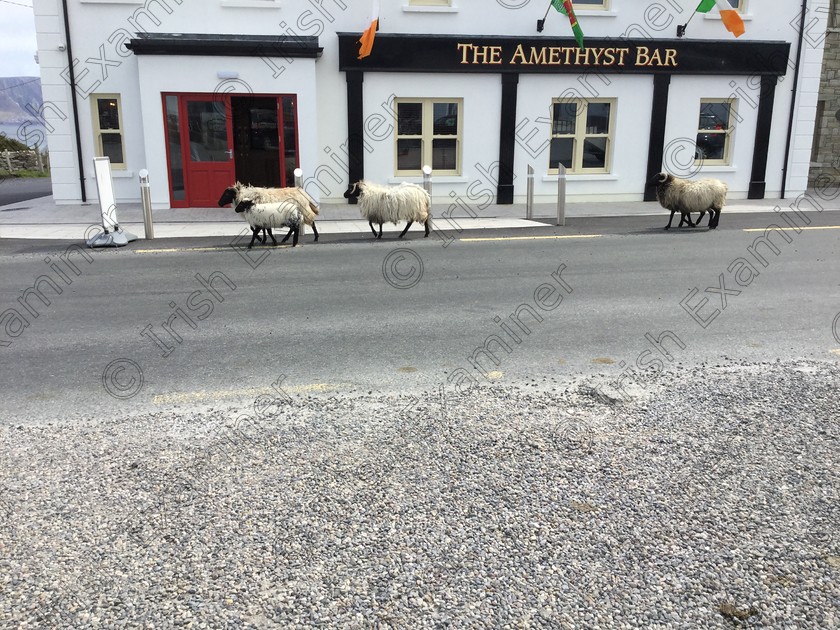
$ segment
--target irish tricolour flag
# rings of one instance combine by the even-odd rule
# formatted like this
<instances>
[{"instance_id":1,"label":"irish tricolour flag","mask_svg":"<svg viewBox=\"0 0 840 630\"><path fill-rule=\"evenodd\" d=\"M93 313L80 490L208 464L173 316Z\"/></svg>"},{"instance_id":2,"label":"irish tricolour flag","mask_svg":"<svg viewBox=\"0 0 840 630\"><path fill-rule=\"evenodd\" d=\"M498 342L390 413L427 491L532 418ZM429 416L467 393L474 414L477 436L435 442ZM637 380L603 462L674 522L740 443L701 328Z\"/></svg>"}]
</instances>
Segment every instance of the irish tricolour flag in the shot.
<instances>
[{"instance_id":1,"label":"irish tricolour flag","mask_svg":"<svg viewBox=\"0 0 840 630\"><path fill-rule=\"evenodd\" d=\"M360 49L358 57L360 59L364 58L370 55L373 45L378 24L380 9L380 4L379 0L374 0L370 25L363 33L359 41L360 45Z\"/></svg>"},{"instance_id":2,"label":"irish tricolour flag","mask_svg":"<svg viewBox=\"0 0 840 630\"><path fill-rule=\"evenodd\" d=\"M584 35L575 15L571 0L551 0L551 5L558 11L568 16L574 36L581 49L584 49Z\"/></svg>"},{"instance_id":3,"label":"irish tricolour flag","mask_svg":"<svg viewBox=\"0 0 840 630\"><path fill-rule=\"evenodd\" d=\"M717 5L721 18L726 28L737 38L744 33L745 29L743 21L738 13L727 0L701 0L695 12L704 13L708 13Z\"/></svg>"}]
</instances>

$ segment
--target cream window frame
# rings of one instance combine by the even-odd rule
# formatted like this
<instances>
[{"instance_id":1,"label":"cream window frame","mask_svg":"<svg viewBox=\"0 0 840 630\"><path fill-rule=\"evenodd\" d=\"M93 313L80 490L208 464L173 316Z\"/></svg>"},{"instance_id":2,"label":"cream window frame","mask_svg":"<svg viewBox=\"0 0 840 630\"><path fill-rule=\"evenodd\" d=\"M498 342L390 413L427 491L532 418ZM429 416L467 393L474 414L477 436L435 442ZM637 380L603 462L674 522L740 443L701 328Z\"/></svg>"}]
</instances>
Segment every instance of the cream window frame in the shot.
<instances>
[{"instance_id":1,"label":"cream window frame","mask_svg":"<svg viewBox=\"0 0 840 630\"><path fill-rule=\"evenodd\" d=\"M424 165L433 166L433 143L436 139L456 141L456 169L434 169L435 175L460 176L462 171L463 131L464 107L463 98L396 98L394 102L394 114L397 124L395 128L394 157L394 170L395 176L420 176ZM434 104L458 104L458 122L455 134L434 134ZM399 134L399 104L422 104L421 123L421 134ZM421 164L419 169L399 169L399 141L417 139L421 140Z\"/></svg>"},{"instance_id":2,"label":"cream window frame","mask_svg":"<svg viewBox=\"0 0 840 630\"><path fill-rule=\"evenodd\" d=\"M571 168L566 167L566 174L611 174L613 149L615 138L617 99L613 98L581 99L568 99L554 98L551 104L548 175L559 174L559 167L551 167L551 140L558 138L570 138L574 140ZM604 168L583 168L584 145L587 138L607 138ZM586 124L588 115L588 107L592 104L610 104L610 116L607 134L591 133L587 132ZM554 133L554 118L555 104L576 104L575 130L572 134Z\"/></svg>"},{"instance_id":3,"label":"cream window frame","mask_svg":"<svg viewBox=\"0 0 840 630\"><path fill-rule=\"evenodd\" d=\"M119 135L122 152L122 162L117 162L111 161L111 168L114 170L127 170L126 153L127 155L124 128L124 112L121 103L121 98L119 94L113 93L108 94L91 94L90 96L92 123L94 146L94 153L96 157L106 157L102 140L104 135ZM119 126L117 130L111 129L102 129L100 126L99 107L99 100L116 100L117 114Z\"/></svg>"},{"instance_id":4,"label":"cream window frame","mask_svg":"<svg viewBox=\"0 0 840 630\"><path fill-rule=\"evenodd\" d=\"M738 118L737 113L737 99L723 98L705 98L700 101L697 130L695 133L695 155L694 166L731 166L734 141L735 124ZM704 129L700 128L700 115L702 115L704 110L704 106L711 104L729 104L729 125L727 129L718 130ZM701 134L707 134L724 135L725 139L724 144L723 158L719 159L698 158L696 137Z\"/></svg>"}]
</instances>

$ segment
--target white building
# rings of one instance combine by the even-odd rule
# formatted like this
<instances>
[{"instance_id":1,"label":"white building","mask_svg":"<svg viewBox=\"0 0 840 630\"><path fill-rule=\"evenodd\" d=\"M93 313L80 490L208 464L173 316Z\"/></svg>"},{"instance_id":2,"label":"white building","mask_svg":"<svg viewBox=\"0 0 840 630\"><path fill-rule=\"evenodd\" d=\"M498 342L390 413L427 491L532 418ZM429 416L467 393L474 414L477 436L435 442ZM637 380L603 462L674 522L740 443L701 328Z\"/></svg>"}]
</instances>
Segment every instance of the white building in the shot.
<instances>
[{"instance_id":1,"label":"white building","mask_svg":"<svg viewBox=\"0 0 840 630\"><path fill-rule=\"evenodd\" d=\"M419 179L423 163L434 166L436 198L479 210L490 204L525 200L527 166L534 166L537 201L555 196L558 164L566 166L570 200L639 200L650 197L649 176L663 169L680 176L715 176L729 183L731 198L794 196L806 188L829 0L806 0L802 5L781 0L728 0L742 15L747 32L737 39L725 30L717 12L692 15L696 0L576 0L577 16L586 38L586 50L577 49L567 17L551 10L542 33L536 30L548 0L403 0L382 3L379 30L370 57L357 59L359 34L370 24L370 0L34 0L44 100L43 118L49 132L54 198L59 205L96 197L91 159L104 154L111 158L117 201L139 201L138 170L149 169L155 208L214 206L224 187L237 179L259 185L291 185L294 167L303 168L306 189L322 202L340 201L348 183L362 177L382 183ZM683 37L677 37L677 27L691 19Z\"/></svg>"}]
</instances>

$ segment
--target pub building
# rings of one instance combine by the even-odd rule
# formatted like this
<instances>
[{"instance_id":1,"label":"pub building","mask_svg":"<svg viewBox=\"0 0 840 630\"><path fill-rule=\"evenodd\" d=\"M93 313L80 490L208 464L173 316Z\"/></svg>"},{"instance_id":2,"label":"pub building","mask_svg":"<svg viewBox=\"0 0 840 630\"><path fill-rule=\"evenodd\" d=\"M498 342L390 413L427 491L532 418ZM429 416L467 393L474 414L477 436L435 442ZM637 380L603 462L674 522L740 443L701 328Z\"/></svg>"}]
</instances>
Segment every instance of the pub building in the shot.
<instances>
[{"instance_id":1,"label":"pub building","mask_svg":"<svg viewBox=\"0 0 840 630\"><path fill-rule=\"evenodd\" d=\"M806 190L825 28L824 2L810 2L806 14L786 2L729 0L743 17L747 32L736 40L713 14L694 15L678 1L580 0L575 4L586 47L578 47L565 16L552 11L542 33L535 27L546 8L528 0L405 0L383 8L370 56L359 58L359 35L370 24L369 8L336 0L212 0L207 3L67 0L69 32L62 33L63 5L42 5L38 33L56 203L78 203L96 196L91 158L110 156L117 201L139 201L138 170L149 169L154 208L213 207L226 186L237 180L263 186L294 186L294 169L302 168L305 189L321 203L343 203L347 184L364 178L382 184L422 180L423 165L432 166L435 206L455 204L474 214L491 204L524 203L528 166L534 168L536 202L555 200L559 168L564 166L569 201L652 201L651 176L663 169L681 177L716 177L729 184L729 199L792 197ZM66 36L68 55L54 45ZM683 35L676 30L691 18Z\"/></svg>"}]
</instances>

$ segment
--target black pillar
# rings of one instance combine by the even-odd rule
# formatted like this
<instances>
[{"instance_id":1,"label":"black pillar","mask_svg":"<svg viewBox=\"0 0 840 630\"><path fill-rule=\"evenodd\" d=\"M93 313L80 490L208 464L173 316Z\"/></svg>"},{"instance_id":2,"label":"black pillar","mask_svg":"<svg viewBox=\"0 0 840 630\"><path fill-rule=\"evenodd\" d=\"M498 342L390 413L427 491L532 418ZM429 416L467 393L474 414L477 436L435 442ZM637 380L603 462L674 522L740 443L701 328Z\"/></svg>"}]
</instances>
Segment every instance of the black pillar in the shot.
<instances>
[{"instance_id":1,"label":"black pillar","mask_svg":"<svg viewBox=\"0 0 840 630\"><path fill-rule=\"evenodd\" d=\"M363 87L364 73L356 71L346 71L347 93L348 139L348 167L349 184L354 183L364 178L364 124ZM354 205L357 201L357 197L351 197L348 202Z\"/></svg>"},{"instance_id":2,"label":"black pillar","mask_svg":"<svg viewBox=\"0 0 840 630\"><path fill-rule=\"evenodd\" d=\"M502 85L501 116L499 160L499 177L497 185L497 204L512 204L514 197L514 161L516 141L516 119L517 97L519 75L515 73L506 73L501 75Z\"/></svg>"},{"instance_id":3,"label":"black pillar","mask_svg":"<svg viewBox=\"0 0 840 630\"><path fill-rule=\"evenodd\" d=\"M772 116L777 77L764 75L761 79L760 97L758 110L755 142L750 184L748 194L748 199L765 199L767 157L769 150Z\"/></svg>"},{"instance_id":4,"label":"black pillar","mask_svg":"<svg viewBox=\"0 0 840 630\"><path fill-rule=\"evenodd\" d=\"M653 102L651 115L650 136L648 154L647 173L644 194L644 201L656 201L655 184L649 183L652 177L661 171L664 157L664 149L669 93L671 74L655 74L654 79Z\"/></svg>"}]
</instances>

